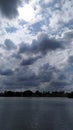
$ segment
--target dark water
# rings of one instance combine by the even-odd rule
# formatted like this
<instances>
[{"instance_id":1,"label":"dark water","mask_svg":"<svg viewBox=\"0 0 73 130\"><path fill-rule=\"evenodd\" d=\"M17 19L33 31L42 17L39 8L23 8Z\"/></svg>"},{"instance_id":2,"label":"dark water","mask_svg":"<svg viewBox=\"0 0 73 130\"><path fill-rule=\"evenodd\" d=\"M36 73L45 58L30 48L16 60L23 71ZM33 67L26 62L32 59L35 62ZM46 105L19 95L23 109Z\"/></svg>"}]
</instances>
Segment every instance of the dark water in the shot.
<instances>
[{"instance_id":1,"label":"dark water","mask_svg":"<svg viewBox=\"0 0 73 130\"><path fill-rule=\"evenodd\" d=\"M0 98L0 130L73 130L73 99L61 98Z\"/></svg>"}]
</instances>

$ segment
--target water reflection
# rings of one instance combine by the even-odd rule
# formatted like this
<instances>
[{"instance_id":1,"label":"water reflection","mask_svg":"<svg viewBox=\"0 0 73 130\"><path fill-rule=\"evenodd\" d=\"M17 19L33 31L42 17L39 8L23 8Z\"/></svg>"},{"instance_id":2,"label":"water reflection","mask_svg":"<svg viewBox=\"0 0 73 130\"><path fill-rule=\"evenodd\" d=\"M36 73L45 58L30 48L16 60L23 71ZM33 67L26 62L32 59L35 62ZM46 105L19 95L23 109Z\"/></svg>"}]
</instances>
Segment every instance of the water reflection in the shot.
<instances>
[{"instance_id":1,"label":"water reflection","mask_svg":"<svg viewBox=\"0 0 73 130\"><path fill-rule=\"evenodd\" d=\"M0 130L73 130L73 99L63 98L0 98Z\"/></svg>"}]
</instances>

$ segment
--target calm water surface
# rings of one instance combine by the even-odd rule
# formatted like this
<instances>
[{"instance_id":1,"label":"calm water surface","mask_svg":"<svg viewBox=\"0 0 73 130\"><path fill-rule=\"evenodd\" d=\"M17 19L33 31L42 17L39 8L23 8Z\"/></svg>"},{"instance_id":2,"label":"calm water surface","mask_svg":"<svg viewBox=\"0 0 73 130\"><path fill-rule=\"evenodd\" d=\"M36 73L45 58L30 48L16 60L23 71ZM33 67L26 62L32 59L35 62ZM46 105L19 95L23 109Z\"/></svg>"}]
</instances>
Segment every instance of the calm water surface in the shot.
<instances>
[{"instance_id":1,"label":"calm water surface","mask_svg":"<svg viewBox=\"0 0 73 130\"><path fill-rule=\"evenodd\" d=\"M73 130L73 99L63 98L4 98L0 97L0 130Z\"/></svg>"}]
</instances>

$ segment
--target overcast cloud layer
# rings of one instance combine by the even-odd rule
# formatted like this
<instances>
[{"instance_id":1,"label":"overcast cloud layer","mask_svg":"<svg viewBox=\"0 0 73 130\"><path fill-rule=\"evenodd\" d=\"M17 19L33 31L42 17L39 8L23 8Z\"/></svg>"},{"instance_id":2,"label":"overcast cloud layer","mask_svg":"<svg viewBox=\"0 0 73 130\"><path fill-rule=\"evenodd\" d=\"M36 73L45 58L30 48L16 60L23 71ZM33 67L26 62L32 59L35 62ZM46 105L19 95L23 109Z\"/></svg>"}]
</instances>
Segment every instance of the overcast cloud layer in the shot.
<instances>
[{"instance_id":1,"label":"overcast cloud layer","mask_svg":"<svg viewBox=\"0 0 73 130\"><path fill-rule=\"evenodd\" d=\"M62 90L69 91L73 91L73 0L63 0L59 1L55 0L21 0L0 0L0 91L7 90L25 90L29 89L33 90L48 91L48 90L53 91ZM19 6L23 8L26 4L31 5L34 15L33 19L28 21L25 19L23 14L21 19L20 17L19 19L19 10L18 12ZM28 15L26 11L26 16Z\"/></svg>"}]
</instances>

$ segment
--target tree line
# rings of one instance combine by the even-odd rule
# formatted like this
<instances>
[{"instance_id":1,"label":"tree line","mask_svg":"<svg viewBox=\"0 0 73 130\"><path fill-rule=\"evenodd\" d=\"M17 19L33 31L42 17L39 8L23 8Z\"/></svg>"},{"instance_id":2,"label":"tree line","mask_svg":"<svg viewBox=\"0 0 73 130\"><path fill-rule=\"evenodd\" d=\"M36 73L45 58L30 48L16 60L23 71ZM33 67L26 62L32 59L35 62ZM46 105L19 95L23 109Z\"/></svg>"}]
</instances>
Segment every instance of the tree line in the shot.
<instances>
[{"instance_id":1,"label":"tree line","mask_svg":"<svg viewBox=\"0 0 73 130\"><path fill-rule=\"evenodd\" d=\"M45 92L41 92L37 90L38 91L32 92L31 90L27 90L22 92L15 91L17 92L13 91L8 91L0 92L0 97L66 97L73 98L73 92L67 93L66 93L63 91L57 91L49 92L51 91Z\"/></svg>"}]
</instances>

